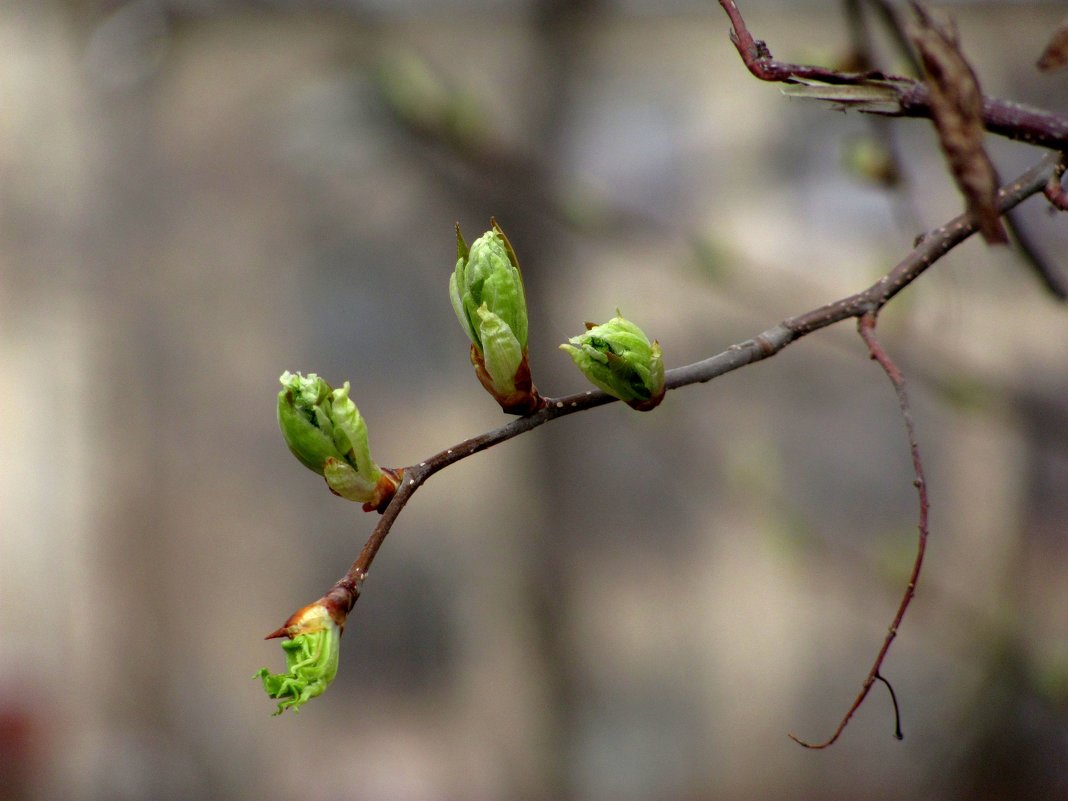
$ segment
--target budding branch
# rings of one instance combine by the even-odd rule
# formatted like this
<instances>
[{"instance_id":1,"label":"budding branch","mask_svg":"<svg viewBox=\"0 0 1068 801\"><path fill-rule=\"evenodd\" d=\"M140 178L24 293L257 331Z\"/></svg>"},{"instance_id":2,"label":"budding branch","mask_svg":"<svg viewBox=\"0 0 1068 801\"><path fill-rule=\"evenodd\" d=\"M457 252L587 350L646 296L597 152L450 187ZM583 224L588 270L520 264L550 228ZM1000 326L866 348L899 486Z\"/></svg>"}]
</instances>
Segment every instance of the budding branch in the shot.
<instances>
[{"instance_id":1,"label":"budding branch","mask_svg":"<svg viewBox=\"0 0 1068 801\"><path fill-rule=\"evenodd\" d=\"M978 230L978 223L973 215L963 214L922 236L909 254L871 286L855 294L788 319L705 360L666 371L665 383L668 390L704 383L739 368L775 355L796 340L846 319L857 318L859 329L873 359L877 360L893 384L905 419L920 501L920 543L908 587L873 666L863 684L863 688L830 740L815 746L793 738L806 747L821 748L834 743L877 679L882 679L878 672L914 593L922 563L927 533L927 497L923 469L901 373L875 339L874 330L878 311L936 261ZM403 480L353 565L327 594L347 614L355 604L374 559L398 517L417 490L433 475L454 463L534 429L558 418L615 402L615 398L597 389L545 400L540 410L457 444L403 470ZM1064 172L1067 155L1053 153L998 191L997 208L1001 215L1035 194L1047 192L1047 186Z\"/></svg>"},{"instance_id":2,"label":"budding branch","mask_svg":"<svg viewBox=\"0 0 1068 801\"><path fill-rule=\"evenodd\" d=\"M929 505L925 476L903 375L874 335L879 312L893 298L957 245L1009 212L1032 195L1043 194L1054 208L1068 211L1068 194L1061 183L1068 164L1068 116L983 96L981 100L981 125L989 132L1054 150L1033 167L999 189L984 209L968 211L918 238L909 254L867 289L787 319L772 327L709 358L665 372L666 390L708 382L726 373L776 355L795 340L847 319L856 319L860 337L893 386L905 425L919 505L917 550L909 580L881 646L859 692L830 738L816 745L788 735L806 748L825 748L837 740L878 679L887 684L897 710L893 689L879 672L916 590L926 549ZM810 95L886 116L935 118L931 90L924 82L871 70L851 73L776 61L765 43L752 37L734 0L718 0L732 22L731 38L748 70L760 80L785 83L862 88L856 95L818 89ZM400 514L417 490L432 476L452 464L561 417L615 402L615 398L598 389L577 394L543 399L539 409L495 429L463 441L403 470L400 484L355 562L325 596L343 616L351 612L377 553ZM1063 299L1065 292L1058 277L1045 276L1048 288ZM906 35L892 17L892 30L903 43Z\"/></svg>"},{"instance_id":3,"label":"budding branch","mask_svg":"<svg viewBox=\"0 0 1068 801\"><path fill-rule=\"evenodd\" d=\"M894 701L896 716L897 704L892 686L879 672L915 592L925 554L928 535L928 519L929 505L925 475L903 375L890 357L882 347L875 335L877 312L871 311L858 317L858 332L868 348L870 357L881 366L894 388L905 425L914 471L914 485L917 491L919 507L917 552L905 591L876 658L852 706L848 709L830 738L819 744L810 743L790 734L790 739L807 748L820 749L830 746L839 738L852 716L864 701L875 681L880 680L885 683ZM900 720L898 716L896 731L897 738L901 738Z\"/></svg>"}]
</instances>

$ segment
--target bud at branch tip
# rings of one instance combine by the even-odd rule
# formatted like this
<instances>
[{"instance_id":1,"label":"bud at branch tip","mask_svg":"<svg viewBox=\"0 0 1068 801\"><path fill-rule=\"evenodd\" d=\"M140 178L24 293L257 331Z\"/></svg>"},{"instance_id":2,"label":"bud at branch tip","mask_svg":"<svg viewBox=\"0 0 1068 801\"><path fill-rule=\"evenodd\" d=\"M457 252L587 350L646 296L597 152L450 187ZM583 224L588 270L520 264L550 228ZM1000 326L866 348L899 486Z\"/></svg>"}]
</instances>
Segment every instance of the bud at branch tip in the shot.
<instances>
[{"instance_id":1,"label":"bud at branch tip","mask_svg":"<svg viewBox=\"0 0 1068 801\"><path fill-rule=\"evenodd\" d=\"M265 667L252 676L261 679L267 695L279 702L275 715L279 715L287 709L297 712L307 701L323 693L336 676L339 661L340 639L344 624L344 617L338 620L338 610L321 600L294 613L282 628L270 634L266 638L287 637L281 644L286 657L286 671L279 674L273 674Z\"/></svg>"}]
</instances>

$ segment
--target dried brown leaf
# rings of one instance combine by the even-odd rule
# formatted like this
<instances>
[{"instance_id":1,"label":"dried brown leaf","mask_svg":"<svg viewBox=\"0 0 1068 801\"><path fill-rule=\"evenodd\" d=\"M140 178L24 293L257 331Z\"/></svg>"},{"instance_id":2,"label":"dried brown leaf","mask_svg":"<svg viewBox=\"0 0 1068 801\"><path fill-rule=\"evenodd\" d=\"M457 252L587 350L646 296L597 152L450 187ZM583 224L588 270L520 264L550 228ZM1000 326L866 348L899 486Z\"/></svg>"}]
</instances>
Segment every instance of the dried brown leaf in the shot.
<instances>
[{"instance_id":1,"label":"dried brown leaf","mask_svg":"<svg viewBox=\"0 0 1068 801\"><path fill-rule=\"evenodd\" d=\"M996 204L996 195L999 182L993 165L983 145L982 96L976 75L960 50L956 28L949 19L939 18L918 3L912 2L916 20L909 32L925 71L933 121L949 166L959 188L965 197L968 209L977 219L981 233L988 243L1008 243L1007 234L1000 220Z\"/></svg>"},{"instance_id":2,"label":"dried brown leaf","mask_svg":"<svg viewBox=\"0 0 1068 801\"><path fill-rule=\"evenodd\" d=\"M1051 72L1068 67L1068 18L1061 24L1055 32L1037 63L1038 69L1044 72Z\"/></svg>"}]
</instances>

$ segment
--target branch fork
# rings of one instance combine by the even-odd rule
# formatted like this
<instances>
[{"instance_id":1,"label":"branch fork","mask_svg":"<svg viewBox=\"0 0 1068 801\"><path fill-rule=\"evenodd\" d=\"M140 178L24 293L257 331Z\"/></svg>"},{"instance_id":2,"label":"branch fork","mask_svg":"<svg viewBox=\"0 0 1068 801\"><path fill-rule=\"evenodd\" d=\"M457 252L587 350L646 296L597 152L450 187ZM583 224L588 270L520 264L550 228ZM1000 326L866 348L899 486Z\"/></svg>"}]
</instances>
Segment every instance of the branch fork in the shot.
<instances>
[{"instance_id":1,"label":"branch fork","mask_svg":"<svg viewBox=\"0 0 1068 801\"><path fill-rule=\"evenodd\" d=\"M885 681L879 672L914 594L920 573L927 539L927 487L902 374L874 336L878 312L896 295L920 277L927 268L979 229L975 218L964 213L925 235L902 261L865 290L790 318L707 359L664 372L665 391L708 382L724 374L775 355L800 338L849 318L857 318L860 336L893 385L905 421L920 506L918 551L908 585L871 670L862 684L861 691L832 736L825 742L814 744L789 735L808 748L824 748L836 741L877 680ZM490 431L474 436L399 471L401 481L356 560L322 599L336 619L346 617L358 599L362 585L377 554L405 505L429 478L454 463L562 417L618 401L603 390L593 389L567 396L543 398L540 408ZM1053 176L1064 169L1065 155L1052 154L997 192L998 211L1003 214L1029 197L1043 191Z\"/></svg>"},{"instance_id":2,"label":"branch fork","mask_svg":"<svg viewBox=\"0 0 1068 801\"><path fill-rule=\"evenodd\" d=\"M894 388L911 456L918 507L918 544L909 580L880 648L855 699L828 740L816 743L788 735L805 748L823 749L836 742L877 681L887 684L897 719L895 737L902 738L895 690L880 672L917 589L927 545L929 508L928 489L904 377L875 334L878 316L884 306L949 251L981 229L990 241L997 241L1001 217L1035 194L1043 193L1055 210L1068 211L1068 194L1061 182L1068 163L1068 115L1031 109L978 95L977 119L985 130L1055 150L1033 167L995 192L992 183L983 204L969 202L969 211L917 238L910 253L872 285L864 290L787 319L705 360L664 372L660 364L657 403L666 391L707 382L733 370L774 356L800 337L855 317L859 336ZM384 476L394 492L366 499L365 510L377 509L382 515L352 566L318 601L295 615L268 637L309 637L336 626L335 652L315 651L317 662L311 666L311 645L290 643L290 675L261 673L270 692L295 708L323 690L336 669L336 643L377 554L405 505L429 478L447 466L562 417L617 401L617 397L598 389L556 398L540 396L530 383L526 359L526 316L508 307L500 310L522 351L520 367L495 377L490 374L482 352L491 328L482 327L489 310L467 297L474 292L463 281L472 254L457 230L458 264L451 291L457 315L472 339L472 358L479 380L500 400L502 382L526 392L524 403L502 404L506 411L522 415L495 429L472 437L411 466L384 472L371 462L355 406L350 409L345 444L361 444L350 456L361 476ZM930 88L920 82L875 71L843 72L776 61L765 43L750 34L734 0L719 0L733 25L730 36L748 70L760 80L787 83L793 93L822 98L868 112L896 116L938 117ZM320 434L321 422L289 445L312 470L338 458L325 454L331 446ZM495 222L501 243L491 236L489 245L500 245L518 276L518 262ZM338 407L347 400L348 384L332 396ZM315 404L323 404L326 391L315 393Z\"/></svg>"}]
</instances>

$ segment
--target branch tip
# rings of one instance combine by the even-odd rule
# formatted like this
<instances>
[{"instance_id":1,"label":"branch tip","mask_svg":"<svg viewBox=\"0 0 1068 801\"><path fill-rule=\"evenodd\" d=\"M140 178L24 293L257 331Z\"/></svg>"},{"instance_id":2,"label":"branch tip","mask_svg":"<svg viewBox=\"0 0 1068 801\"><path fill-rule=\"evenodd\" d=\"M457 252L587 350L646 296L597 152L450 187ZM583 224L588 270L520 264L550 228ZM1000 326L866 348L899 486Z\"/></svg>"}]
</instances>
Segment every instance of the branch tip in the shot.
<instances>
[{"instance_id":1,"label":"branch tip","mask_svg":"<svg viewBox=\"0 0 1068 801\"><path fill-rule=\"evenodd\" d=\"M821 749L830 746L839 738L854 714L865 701L875 680L883 681L890 691L895 711L895 738L903 739L896 696L888 681L882 677L880 671L892 643L896 637L901 623L914 596L924 558L928 533L928 501L925 477L903 375L876 337L877 312L869 311L858 316L858 332L868 349L870 355L881 367L893 386L906 430L914 471L913 484L917 491L919 506L918 541L916 554L910 576L897 610L884 638L882 645L855 699L840 721L832 736L823 743L813 745L790 734L791 739L806 748Z\"/></svg>"},{"instance_id":2,"label":"branch tip","mask_svg":"<svg viewBox=\"0 0 1068 801\"><path fill-rule=\"evenodd\" d=\"M875 672L875 679L879 680L887 687L892 701L894 711L895 727L894 736L898 741L903 740L903 736L899 706L895 691L889 681L878 672Z\"/></svg>"}]
</instances>

